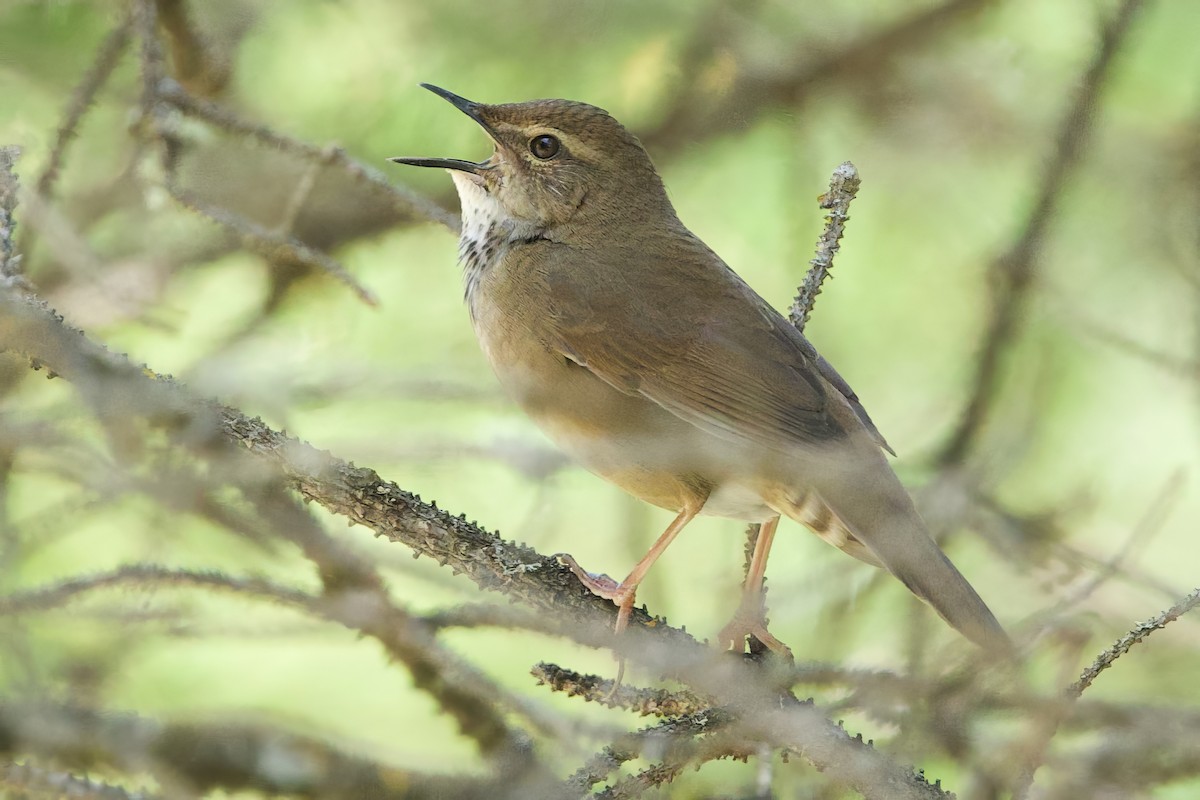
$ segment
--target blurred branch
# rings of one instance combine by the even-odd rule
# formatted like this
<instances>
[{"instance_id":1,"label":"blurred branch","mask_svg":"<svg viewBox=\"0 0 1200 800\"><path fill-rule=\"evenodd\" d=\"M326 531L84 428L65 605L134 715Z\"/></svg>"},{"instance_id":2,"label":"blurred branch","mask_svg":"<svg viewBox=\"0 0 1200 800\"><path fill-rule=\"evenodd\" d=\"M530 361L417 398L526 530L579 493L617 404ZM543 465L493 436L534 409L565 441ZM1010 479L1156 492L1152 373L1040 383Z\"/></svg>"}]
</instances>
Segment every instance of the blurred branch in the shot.
<instances>
[{"instance_id":1,"label":"blurred branch","mask_svg":"<svg viewBox=\"0 0 1200 800\"><path fill-rule=\"evenodd\" d=\"M161 45L158 35L158 17L156 0L130 0L132 4L134 24L140 43L139 58L141 85L140 104L143 117L153 117L162 112L157 103L157 91L166 74Z\"/></svg>"},{"instance_id":2,"label":"blurred branch","mask_svg":"<svg viewBox=\"0 0 1200 800\"><path fill-rule=\"evenodd\" d=\"M649 749L659 753L670 749L673 744L681 744L697 736L715 731L728 724L731 720L728 715L710 710L663 722L636 732L623 734L580 767L564 784L564 795L574 797L583 796L597 784L605 781L624 764L644 756Z\"/></svg>"},{"instance_id":3,"label":"blurred branch","mask_svg":"<svg viewBox=\"0 0 1200 800\"><path fill-rule=\"evenodd\" d=\"M420 617L413 617L394 603L382 604L374 591L349 590L317 596L258 578L237 578L219 572L172 569L149 564L132 564L104 573L70 579L27 591L0 596L0 616L62 608L78 595L116 586L158 586L207 588L249 596L296 608L324 620L341 625L375 639L414 676L415 683L433 695L442 708L455 716L468 734L477 739L485 752L496 750L515 734L488 730L488 714L475 706L481 699L470 694L486 696L488 709L495 704L523 713L544 731L553 727L545 719L439 643ZM513 761L505 768L528 767Z\"/></svg>"},{"instance_id":4,"label":"blurred branch","mask_svg":"<svg viewBox=\"0 0 1200 800\"><path fill-rule=\"evenodd\" d=\"M1029 796L1038 769L1043 759L1045 749L1064 720L1070 717L1074 704L1099 675L1119 658L1156 630L1160 629L1200 605L1200 587L1154 618L1137 625L1109 648L1104 651L1084 670L1079 679L1064 689L1058 702L1047 704L1047 712L1043 719L1045 729L1038 738L1042 744L1034 752L1036 759L1025 765L1013 789L1013 800L1023 800ZM1147 775L1142 775L1142 783L1150 782Z\"/></svg>"},{"instance_id":5,"label":"blurred branch","mask_svg":"<svg viewBox=\"0 0 1200 800\"><path fill-rule=\"evenodd\" d=\"M77 135L79 126L84 116L94 103L96 95L108 80L128 45L133 19L133 12L127 9L118 23L101 42L91 65L73 91L58 128L46 165L34 185L34 195L39 200L45 201L49 199L59 175L67 150ZM22 236L22 250L27 257L33 244L32 236Z\"/></svg>"},{"instance_id":6,"label":"blurred branch","mask_svg":"<svg viewBox=\"0 0 1200 800\"><path fill-rule=\"evenodd\" d=\"M339 262L322 252L311 248L294 238L263 227L246 218L205 202L196 195L180 187L171 173L166 183L168 191L183 206L210 219L236 235L246 249L256 252L272 262L289 261L325 272L352 289L357 297L369 306L378 306L378 301L374 294L355 279Z\"/></svg>"},{"instance_id":7,"label":"blurred branch","mask_svg":"<svg viewBox=\"0 0 1200 800\"><path fill-rule=\"evenodd\" d=\"M1157 533L1161 531L1171 513L1178 505L1186 478L1186 473L1182 469L1175 472L1169 479L1143 515L1133 527L1120 548L1095 571L1086 582L1061 598L1045 615L1048 619L1053 620L1068 610L1078 605L1093 594L1105 583L1121 572L1136 547L1143 547Z\"/></svg>"},{"instance_id":8,"label":"blurred branch","mask_svg":"<svg viewBox=\"0 0 1200 800\"><path fill-rule=\"evenodd\" d=\"M27 800L70 798L77 800L153 800L160 795L143 792L131 792L117 786L62 772L46 770L27 764L0 764L0 792L4 797L19 798Z\"/></svg>"},{"instance_id":9,"label":"blurred branch","mask_svg":"<svg viewBox=\"0 0 1200 800\"><path fill-rule=\"evenodd\" d=\"M19 181L15 168L15 164L21 153L20 148L13 146L0 146L0 290L23 289L29 288L21 273L20 263L21 257L16 251L14 245L14 236L17 224L14 213L19 201Z\"/></svg>"},{"instance_id":10,"label":"blurred branch","mask_svg":"<svg viewBox=\"0 0 1200 800\"><path fill-rule=\"evenodd\" d=\"M1139 725L1118 735L1105 736L1064 765L1064 774L1038 796L1047 800L1076 800L1080 798L1126 798L1154 796L1149 789L1200 775L1200 748L1195 746L1195 726L1175 720L1168 721L1149 717ZM1183 796L1192 795L1191 787L1172 787ZM1179 746L1184 740L1192 746ZM1159 796L1169 796L1170 790Z\"/></svg>"},{"instance_id":11,"label":"blurred branch","mask_svg":"<svg viewBox=\"0 0 1200 800\"><path fill-rule=\"evenodd\" d=\"M1062 191L1078 164L1096 120L1097 102L1117 53L1126 40L1136 13L1145 5L1144 0L1124 0L1102 32L1099 46L1081 81L1081 85L1059 131L1055 150L1041 175L1041 185L1022 231L1007 251L996 258L991 265L995 294L991 316L976 366L976 373L968 401L957 426L938 458L943 466L961 465L978 436L995 398L1002 360L1014 343L1036 274L1047 231L1057 211Z\"/></svg>"},{"instance_id":12,"label":"blurred branch","mask_svg":"<svg viewBox=\"0 0 1200 800\"><path fill-rule=\"evenodd\" d=\"M638 611L629 630L615 640L611 632L613 606L584 589L566 567L527 548L507 543L476 526L437 509L367 469L354 467L275 431L233 409L191 399L180 386L107 351L67 328L44 306L0 294L0 343L71 381L107 424L115 424L119 438L135 434L130 426L142 419L172 432L174 439L199 454L222 455L225 478L248 489L250 498L266 505L264 520L285 538L297 542L320 568L327 593L357 598L347 613L367 611L362 627L412 668L414 676L485 750L514 753L522 750L507 727L483 700L480 685L451 680L445 665L432 672L416 666L425 655L418 651L429 641L404 625L398 609L390 609L377 575L357 559L347 560L313 523L267 492L263 476L243 465L212 436L218 432L273 465L302 493L333 511L463 572L484 588L498 590L577 625L571 637L593 646L609 646L663 674L676 674L700 692L716 696L736 714L746 736L796 751L837 779L855 787L869 797L906 798L944 797L943 793L829 722L818 711L770 688L759 670L730 657L719 657L684 633Z\"/></svg>"},{"instance_id":13,"label":"blurred branch","mask_svg":"<svg viewBox=\"0 0 1200 800\"><path fill-rule=\"evenodd\" d=\"M318 740L266 727L216 723L182 724L147 720L130 714L99 712L75 706L0 702L0 753L31 753L48 760L88 770L128 769L135 774L149 768L167 785L183 782L189 790L241 789L312 798L347 797L416 800L440 798L492 798L506 796L501 791L512 778L438 776L383 766L342 752Z\"/></svg>"},{"instance_id":14,"label":"blurred branch","mask_svg":"<svg viewBox=\"0 0 1200 800\"><path fill-rule=\"evenodd\" d=\"M510 729L492 702L502 694L487 679L432 642L430 635L389 599L386 587L373 567L332 539L281 490L282 482L220 435L221 412L245 420L235 412L193 399L177 385L104 350L63 325L61 319L39 305L4 294L0 296L0 341L6 349L23 355L70 380L110 430L120 448L128 449L131 441L145 434L137 427L144 421L168 431L177 443L216 464L220 479L240 488L259 513L259 522L281 539L295 543L317 567L325 587L325 614L378 640L390 654L409 669L417 686L435 697L443 709L454 716L463 732L477 741L482 751L503 764L532 766L524 735Z\"/></svg>"},{"instance_id":15,"label":"blurred branch","mask_svg":"<svg viewBox=\"0 0 1200 800\"><path fill-rule=\"evenodd\" d=\"M680 149L684 144L718 136L749 125L769 106L796 107L816 85L868 71L868 66L879 67L947 32L951 26L960 23L993 4L996 0L949 0L930 9L917 12L888 27L847 44L828 57L815 61L803 61L774 73L741 72L732 85L716 97L698 92L693 84L690 90L679 91L672 106L657 125L639 136L651 151Z\"/></svg>"},{"instance_id":16,"label":"blurred branch","mask_svg":"<svg viewBox=\"0 0 1200 800\"><path fill-rule=\"evenodd\" d=\"M216 94L223 90L231 76L228 62L220 59L189 19L185 0L155 0L158 19L169 40L174 75L188 90L204 96Z\"/></svg>"},{"instance_id":17,"label":"blurred branch","mask_svg":"<svg viewBox=\"0 0 1200 800\"><path fill-rule=\"evenodd\" d=\"M187 93L179 84L168 80L160 88L159 97L184 113L205 121L217 128L230 133L248 137L277 150L294 154L316 163L337 166L354 179L381 191L390 199L396 213L431 220L457 234L460 220L457 215L408 190L393 184L386 179L381 172L352 158L341 148L332 146L320 147L289 137L269 127L251 123L240 118L229 109Z\"/></svg>"}]
</instances>

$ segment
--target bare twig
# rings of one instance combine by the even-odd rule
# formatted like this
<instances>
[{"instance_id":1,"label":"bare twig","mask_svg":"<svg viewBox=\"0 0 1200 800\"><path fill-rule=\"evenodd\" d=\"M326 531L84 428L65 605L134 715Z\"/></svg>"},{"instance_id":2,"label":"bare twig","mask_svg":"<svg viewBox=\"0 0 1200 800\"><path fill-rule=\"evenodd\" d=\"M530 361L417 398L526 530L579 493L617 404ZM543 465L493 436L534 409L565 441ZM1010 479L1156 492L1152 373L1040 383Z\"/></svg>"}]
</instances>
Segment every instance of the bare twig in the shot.
<instances>
[{"instance_id":1,"label":"bare twig","mask_svg":"<svg viewBox=\"0 0 1200 800\"><path fill-rule=\"evenodd\" d=\"M72 798L76 800L153 800L160 795L143 792L132 792L121 787L67 773L42 769L27 763L23 764L0 764L0 793L7 797L35 799L40 798Z\"/></svg>"},{"instance_id":2,"label":"bare twig","mask_svg":"<svg viewBox=\"0 0 1200 800\"><path fill-rule=\"evenodd\" d=\"M21 153L20 148L15 146L0 146L0 281L0 285L21 280L20 257L15 253L14 236L17 224L14 214L19 200L19 181L15 168L15 164Z\"/></svg>"},{"instance_id":3,"label":"bare twig","mask_svg":"<svg viewBox=\"0 0 1200 800\"><path fill-rule=\"evenodd\" d=\"M1153 632L1162 628L1200 605L1200 588L1198 588L1168 609L1150 620L1140 623L1099 655L1089 667L1085 669L1078 680L1066 689L1066 696L1071 699L1077 698L1093 683L1100 673L1110 666L1123 655Z\"/></svg>"},{"instance_id":4,"label":"bare twig","mask_svg":"<svg viewBox=\"0 0 1200 800\"><path fill-rule=\"evenodd\" d=\"M569 796L577 797L589 791L593 786L604 781L623 764L642 756L648 748L661 752L672 744L685 742L699 735L717 730L731 721L729 715L717 710L707 710L686 715L634 732L622 735L590 759L565 782L564 788Z\"/></svg>"},{"instance_id":5,"label":"bare twig","mask_svg":"<svg viewBox=\"0 0 1200 800\"><path fill-rule=\"evenodd\" d=\"M613 691L615 681L592 675L585 675L553 664L539 663L532 668L531 674L553 691L611 707L628 709L642 716L652 715L667 717L675 717L699 713L711 707L710 702L688 691L671 691L660 689L641 689L622 684Z\"/></svg>"},{"instance_id":6,"label":"bare twig","mask_svg":"<svg viewBox=\"0 0 1200 800\"><path fill-rule=\"evenodd\" d=\"M57 130L56 137L43 171L35 183L35 190L41 197L48 197L59 174L67 149L78 133L78 126L95 100L96 95L106 82L119 62L129 41L132 16L127 13L109 33L101 43L91 65L73 92Z\"/></svg>"},{"instance_id":7,"label":"bare twig","mask_svg":"<svg viewBox=\"0 0 1200 800\"><path fill-rule=\"evenodd\" d=\"M613 606L582 587L567 568L526 548L507 543L460 518L455 518L381 478L372 470L354 467L317 451L229 408L220 408L191 399L179 386L104 350L77 334L70 333L44 308L0 294L0 343L55 370L76 385L106 420L113 414L173 424L193 438L193 447L213 448L210 433L216 429L274 467L304 495L317 500L330 509L455 567L488 589L500 589L539 608L579 620L573 636L593 646L610 647L662 674L677 674L699 692L719 695L742 720L751 739L796 751L838 780L855 787L869 798L942 798L946 794L890 760L887 756L852 738L813 709L771 688L758 669L731 657L714 659L714 653L682 632L653 620L643 611L635 612L629 629L615 642L611 632ZM264 507L273 526L299 530L291 535L320 566L334 558L332 575L321 570L328 591L365 588L368 601L380 597L370 583L378 577L325 551L333 544L285 505ZM483 722L503 741L513 742L501 720L484 714L467 698L479 696L459 682L422 687L438 693L439 702L477 736ZM424 640L403 629L397 635L396 648L416 647ZM388 636L392 624L381 630L369 629L374 637Z\"/></svg>"},{"instance_id":8,"label":"bare twig","mask_svg":"<svg viewBox=\"0 0 1200 800\"><path fill-rule=\"evenodd\" d=\"M91 107L99 90L103 87L119 62L129 41L134 12L130 8L100 44L92 63L73 92L57 130L56 137L43 171L35 183L34 193L41 199L48 199L58 178L67 150L77 134L80 122ZM32 242L29 236L22 238L22 250L28 255Z\"/></svg>"},{"instance_id":9,"label":"bare twig","mask_svg":"<svg viewBox=\"0 0 1200 800\"><path fill-rule=\"evenodd\" d=\"M1095 122L1097 101L1119 50L1126 40L1134 18L1145 0L1125 0L1102 32L1100 44L1084 76L1080 87L1059 131L1055 150L1044 170L1038 195L1020 235L1007 251L996 258L991 268L996 291L991 317L978 360L970 395L958 424L939 457L943 466L962 463L982 427L993 400L1003 358L1012 346L1035 279L1044 242L1063 190L1079 161Z\"/></svg>"},{"instance_id":10,"label":"bare twig","mask_svg":"<svg viewBox=\"0 0 1200 800\"><path fill-rule=\"evenodd\" d=\"M278 150L295 154L319 163L339 166L349 175L359 181L383 192L391 199L394 210L400 214L434 221L454 232L458 232L459 220L457 215L408 190L396 186L387 180L380 171L367 166L352 158L341 147L320 147L283 135L271 128L245 121L223 106L192 96L176 83L167 80L160 89L159 96L186 114L204 120L222 130L249 137Z\"/></svg>"},{"instance_id":11,"label":"bare twig","mask_svg":"<svg viewBox=\"0 0 1200 800\"><path fill-rule=\"evenodd\" d=\"M799 60L789 68L766 71L751 68L736 69L734 82L717 99L697 91L679 91L674 104L655 127L642 133L640 138L653 151L670 146L677 147L704 138L726 134L731 130L747 127L769 107L783 106L794 112L808 93L820 84L861 74L878 74L869 67L885 66L904 53L916 50L993 4L996 0L948 0L938 5L912 13L894 24L872 32L833 50L827 57ZM723 45L727 36L715 40Z\"/></svg>"},{"instance_id":12,"label":"bare twig","mask_svg":"<svg viewBox=\"0 0 1200 800\"><path fill-rule=\"evenodd\" d=\"M368 305L378 307L378 300L372 292L360 283L336 260L322 252L306 245L293 237L270 230L246 218L205 202L193 193L176 185L173 180L168 180L167 187L173 197L182 205L214 221L239 237L244 246L270 260L283 260L295 262L325 272L352 289L358 298Z\"/></svg>"},{"instance_id":13,"label":"bare twig","mask_svg":"<svg viewBox=\"0 0 1200 800\"><path fill-rule=\"evenodd\" d=\"M789 313L789 321L802 333L809 319L822 285L829 275L835 256L839 249L848 215L849 206L861 184L856 167L848 161L836 167L831 176L829 190L819 198L819 206L829 211L825 218L825 226L817 242L815 256L810 262L810 267L799 287ZM744 549L743 582L749 577L753 553L762 528L758 523L751 523L746 530L746 545ZM759 593L762 606L757 610L765 621L767 612L765 578ZM752 652L763 648L758 640L751 637Z\"/></svg>"},{"instance_id":14,"label":"bare twig","mask_svg":"<svg viewBox=\"0 0 1200 800\"><path fill-rule=\"evenodd\" d=\"M532 796L504 791L515 782L511 776L453 777L425 774L382 765L345 753L320 740L268 727L225 723L166 724L124 713L100 712L80 707L0 702L0 753L25 756L36 755L83 770L127 769L138 773L150 768L159 778L183 783L189 792L219 789L245 789L277 795L316 797L368 797L383 800L428 800L451 797L475 800ZM7 776L0 772L0 788Z\"/></svg>"},{"instance_id":15,"label":"bare twig","mask_svg":"<svg viewBox=\"0 0 1200 800\"><path fill-rule=\"evenodd\" d=\"M861 183L857 170L851 162L847 161L838 166L832 174L829 189L820 199L820 207L829 211L824 229L816 244L816 256L810 261L811 267L802 283L789 311L789 319L796 328L803 332L823 283L829 274L849 217L848 213L849 205L856 195Z\"/></svg>"},{"instance_id":16,"label":"bare twig","mask_svg":"<svg viewBox=\"0 0 1200 800\"><path fill-rule=\"evenodd\" d=\"M1063 721L1069 718L1075 703L1100 674L1134 646L1153 633L1200 605L1200 587L1159 615L1136 626L1098 656L1082 673L1079 679L1065 688L1059 701L1048 705L1044 725L1045 729L1038 738L1043 744L1035 753L1037 759L1028 764L1019 775L1013 790L1014 800L1024 800L1032 789L1037 770L1041 763L1041 755Z\"/></svg>"}]
</instances>

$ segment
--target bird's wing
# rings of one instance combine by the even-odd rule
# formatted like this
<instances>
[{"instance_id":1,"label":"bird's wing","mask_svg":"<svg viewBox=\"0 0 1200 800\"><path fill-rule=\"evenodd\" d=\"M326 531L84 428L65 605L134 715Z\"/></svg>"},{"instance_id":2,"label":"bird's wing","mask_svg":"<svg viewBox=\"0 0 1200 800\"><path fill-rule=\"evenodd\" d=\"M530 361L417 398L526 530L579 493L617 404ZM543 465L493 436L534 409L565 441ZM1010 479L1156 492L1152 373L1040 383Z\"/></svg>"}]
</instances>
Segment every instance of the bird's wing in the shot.
<instances>
[{"instance_id":1,"label":"bird's wing","mask_svg":"<svg viewBox=\"0 0 1200 800\"><path fill-rule=\"evenodd\" d=\"M671 248L670 262L652 263L634 248L606 248L605 254L582 254L559 245L546 244L539 269L548 288L548 344L622 392L642 394L695 426L727 439L750 440L772 449L788 450L841 438L861 427L873 433L874 427L845 412L858 403L852 392L844 404L836 394L849 389L797 331L698 240L690 237ZM831 376L822 375L823 364Z\"/></svg>"}]
</instances>

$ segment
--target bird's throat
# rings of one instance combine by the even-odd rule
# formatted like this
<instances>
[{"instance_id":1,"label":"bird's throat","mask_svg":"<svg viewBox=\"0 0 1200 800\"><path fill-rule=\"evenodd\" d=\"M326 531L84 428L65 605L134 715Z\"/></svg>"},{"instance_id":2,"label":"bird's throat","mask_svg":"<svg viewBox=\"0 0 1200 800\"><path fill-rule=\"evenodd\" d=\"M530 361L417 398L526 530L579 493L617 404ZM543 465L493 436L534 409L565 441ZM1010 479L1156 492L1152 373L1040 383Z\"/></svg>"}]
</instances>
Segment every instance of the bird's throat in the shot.
<instances>
[{"instance_id":1,"label":"bird's throat","mask_svg":"<svg viewBox=\"0 0 1200 800\"><path fill-rule=\"evenodd\" d=\"M459 260L463 267L464 291L465 299L474 316L475 295L482 277L502 255L510 240L513 223L494 196L482 186L476 176L457 172L450 172L460 198L461 210L461 226L459 248Z\"/></svg>"}]
</instances>

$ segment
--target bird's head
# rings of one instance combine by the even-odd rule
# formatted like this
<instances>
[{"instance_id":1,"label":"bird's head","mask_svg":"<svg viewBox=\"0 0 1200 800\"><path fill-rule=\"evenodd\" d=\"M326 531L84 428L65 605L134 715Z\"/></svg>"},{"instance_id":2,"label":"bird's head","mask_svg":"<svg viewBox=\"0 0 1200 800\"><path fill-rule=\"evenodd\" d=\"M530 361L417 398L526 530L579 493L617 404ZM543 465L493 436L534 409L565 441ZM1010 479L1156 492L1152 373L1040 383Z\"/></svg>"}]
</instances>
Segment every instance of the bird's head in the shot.
<instances>
[{"instance_id":1,"label":"bird's head","mask_svg":"<svg viewBox=\"0 0 1200 800\"><path fill-rule=\"evenodd\" d=\"M396 163L450 169L463 205L464 218L484 205L490 213L517 230L539 235L568 226L582 226L598 221L611 222L622 219L640 219L667 210L673 215L661 181L644 148L628 130L602 109L584 103L555 99L493 105L473 102L436 86L421 85L442 97L479 124L491 139L495 150L485 161L477 162L446 158L392 158Z\"/></svg>"}]
</instances>

